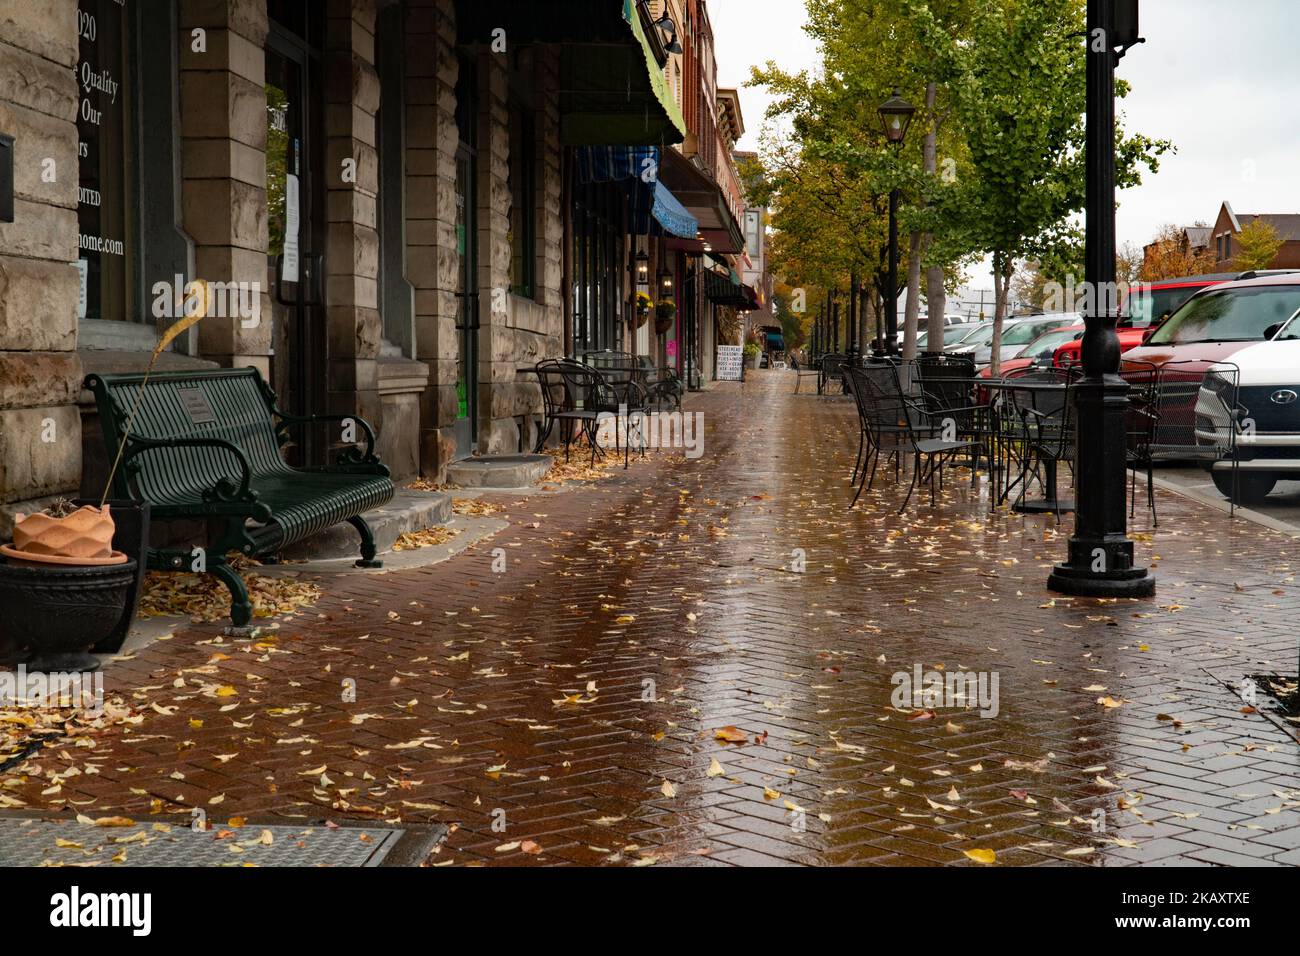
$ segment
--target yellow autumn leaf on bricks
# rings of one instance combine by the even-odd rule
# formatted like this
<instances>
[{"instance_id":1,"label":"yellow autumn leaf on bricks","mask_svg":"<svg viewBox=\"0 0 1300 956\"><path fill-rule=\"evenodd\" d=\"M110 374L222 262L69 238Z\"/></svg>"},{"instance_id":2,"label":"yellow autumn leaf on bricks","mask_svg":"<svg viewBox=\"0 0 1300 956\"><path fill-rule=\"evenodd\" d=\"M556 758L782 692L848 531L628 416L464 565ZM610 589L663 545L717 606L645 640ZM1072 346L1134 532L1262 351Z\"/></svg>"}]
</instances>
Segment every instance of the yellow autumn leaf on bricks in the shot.
<instances>
[{"instance_id":1,"label":"yellow autumn leaf on bricks","mask_svg":"<svg viewBox=\"0 0 1300 956\"><path fill-rule=\"evenodd\" d=\"M1117 708L1122 706L1122 701L1114 699L1114 698L1109 695L1097 698L1097 703L1107 708Z\"/></svg>"},{"instance_id":2,"label":"yellow autumn leaf on bricks","mask_svg":"<svg viewBox=\"0 0 1300 956\"><path fill-rule=\"evenodd\" d=\"M677 790L674 784L667 780L664 780L660 789L664 796L670 798L675 798L677 794Z\"/></svg>"},{"instance_id":3,"label":"yellow autumn leaf on bricks","mask_svg":"<svg viewBox=\"0 0 1300 956\"><path fill-rule=\"evenodd\" d=\"M715 739L728 743L745 743L748 739L745 733L740 731L734 726L729 725L718 729L714 733Z\"/></svg>"},{"instance_id":4,"label":"yellow autumn leaf on bricks","mask_svg":"<svg viewBox=\"0 0 1300 956\"><path fill-rule=\"evenodd\" d=\"M706 773L709 778L723 775L725 771L716 758L712 758L708 769Z\"/></svg>"},{"instance_id":5,"label":"yellow autumn leaf on bricks","mask_svg":"<svg viewBox=\"0 0 1300 956\"><path fill-rule=\"evenodd\" d=\"M972 850L962 850L963 854L970 859L981 864L995 864L997 859L995 851L988 849L974 849Z\"/></svg>"},{"instance_id":6,"label":"yellow autumn leaf on bricks","mask_svg":"<svg viewBox=\"0 0 1300 956\"><path fill-rule=\"evenodd\" d=\"M781 796L780 792L777 791L768 787L764 787L764 800L775 800Z\"/></svg>"}]
</instances>

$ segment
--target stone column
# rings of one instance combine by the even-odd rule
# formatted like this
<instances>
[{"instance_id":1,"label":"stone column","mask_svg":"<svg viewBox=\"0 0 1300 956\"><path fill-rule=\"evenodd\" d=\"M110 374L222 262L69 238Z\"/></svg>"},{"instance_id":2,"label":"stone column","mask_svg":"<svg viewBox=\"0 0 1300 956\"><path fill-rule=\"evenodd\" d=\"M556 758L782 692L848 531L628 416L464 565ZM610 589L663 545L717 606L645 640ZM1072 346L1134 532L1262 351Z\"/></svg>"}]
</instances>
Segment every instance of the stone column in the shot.
<instances>
[{"instance_id":1,"label":"stone column","mask_svg":"<svg viewBox=\"0 0 1300 956\"><path fill-rule=\"evenodd\" d=\"M511 404L498 386L508 387L514 380L513 348L514 297L509 294L510 244L508 62L507 53L479 52L475 64L479 78L477 195L478 287L480 311L478 381L479 451L485 454L514 453L519 448L519 435Z\"/></svg>"},{"instance_id":2,"label":"stone column","mask_svg":"<svg viewBox=\"0 0 1300 956\"><path fill-rule=\"evenodd\" d=\"M483 66L484 88L491 93L483 97L480 115L480 188L480 292L484 318L480 339L481 450L492 455L532 450L542 401L534 378L518 371L542 359L563 355L563 279L562 154L559 129L559 46L543 45L534 48L532 98L525 104L509 104L506 98L506 57L485 53ZM509 109L522 108L531 111L534 135L535 229L535 289L531 299L508 294L511 251L508 236L511 199L508 177Z\"/></svg>"},{"instance_id":3,"label":"stone column","mask_svg":"<svg viewBox=\"0 0 1300 956\"><path fill-rule=\"evenodd\" d=\"M76 0L51 0L40 4L10 3L0 8L0 130L14 136L15 222L0 224L0 541L9 539L13 512L37 510L47 502L33 500L77 491L81 469L81 426L76 402L82 370L75 351L79 278L74 263L78 256L77 84L74 75L78 54Z\"/></svg>"},{"instance_id":4,"label":"stone column","mask_svg":"<svg viewBox=\"0 0 1300 956\"><path fill-rule=\"evenodd\" d=\"M334 414L356 414L379 427L382 412L378 387L378 363L382 328L378 306L378 255L377 210L378 170L375 115L379 106L380 83L374 65L375 0L328 0L326 53L325 176L328 218L326 245L326 313L329 357L328 390L329 411Z\"/></svg>"},{"instance_id":5,"label":"stone column","mask_svg":"<svg viewBox=\"0 0 1300 956\"><path fill-rule=\"evenodd\" d=\"M227 367L256 366L268 380L271 339L270 304L266 287L268 236L266 182L266 110L264 45L268 29L265 0L180 0L182 177L183 228L194 239L197 276L206 280L251 283L261 290L260 323L249 328L237 317L211 316L198 324L201 355Z\"/></svg>"},{"instance_id":6,"label":"stone column","mask_svg":"<svg viewBox=\"0 0 1300 956\"><path fill-rule=\"evenodd\" d=\"M459 346L455 289L459 264L456 228L456 155L459 139L455 113L455 91L458 75L454 5L452 0L407 0L405 21L406 119L406 275L415 288L416 357L430 368L430 380L420 402L420 466L422 475L440 482L455 451L454 426L457 416L456 369Z\"/></svg>"}]
</instances>

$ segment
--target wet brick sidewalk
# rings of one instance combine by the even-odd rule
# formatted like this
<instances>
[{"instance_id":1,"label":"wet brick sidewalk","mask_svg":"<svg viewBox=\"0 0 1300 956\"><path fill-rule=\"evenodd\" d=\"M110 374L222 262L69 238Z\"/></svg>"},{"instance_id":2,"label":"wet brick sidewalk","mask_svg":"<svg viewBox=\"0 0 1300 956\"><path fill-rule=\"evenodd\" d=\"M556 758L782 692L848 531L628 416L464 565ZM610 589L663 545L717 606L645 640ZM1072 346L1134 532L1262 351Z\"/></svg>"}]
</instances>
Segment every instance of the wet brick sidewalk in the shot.
<instances>
[{"instance_id":1,"label":"wet brick sidewalk","mask_svg":"<svg viewBox=\"0 0 1300 956\"><path fill-rule=\"evenodd\" d=\"M498 495L512 526L443 564L416 571L332 577L321 605L249 643L222 639L218 626L195 627L108 668L107 683L139 716L115 723L88 748L51 745L0 775L0 792L31 809L147 817L200 807L213 818L401 820L454 827L434 864L772 864L995 865L1288 864L1300 861L1296 744L1281 721L1254 713L1233 690L1246 675L1295 671L1297 594L1290 538L1164 494L1158 531L1138 519L1139 551L1160 578L1155 600L1114 602L1053 598L1043 585L1070 529L1050 516L991 515L964 480L950 480L933 510L924 494L903 518L894 515L906 487L885 479L855 512L846 510L856 425L848 402L794 394L790 373L770 372L690 398L708 425L703 458L660 453L603 483L525 498ZM959 708L892 708L893 675L918 667L998 676L998 715ZM508 570L493 574L494 549L504 549ZM720 740L719 729L736 728L744 743Z\"/></svg>"}]
</instances>

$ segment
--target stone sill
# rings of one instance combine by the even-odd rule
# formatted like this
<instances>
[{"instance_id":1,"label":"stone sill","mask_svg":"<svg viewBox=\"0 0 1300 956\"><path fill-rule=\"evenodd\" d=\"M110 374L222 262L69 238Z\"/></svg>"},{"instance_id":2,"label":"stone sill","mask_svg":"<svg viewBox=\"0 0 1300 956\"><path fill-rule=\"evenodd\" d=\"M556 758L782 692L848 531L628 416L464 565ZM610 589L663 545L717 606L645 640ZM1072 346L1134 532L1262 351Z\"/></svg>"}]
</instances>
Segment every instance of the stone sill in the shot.
<instances>
[{"instance_id":1,"label":"stone sill","mask_svg":"<svg viewBox=\"0 0 1300 956\"><path fill-rule=\"evenodd\" d=\"M426 363L400 356L382 355L377 359L378 381L378 391L380 395L407 394L411 393L422 394L429 384L429 368Z\"/></svg>"}]
</instances>

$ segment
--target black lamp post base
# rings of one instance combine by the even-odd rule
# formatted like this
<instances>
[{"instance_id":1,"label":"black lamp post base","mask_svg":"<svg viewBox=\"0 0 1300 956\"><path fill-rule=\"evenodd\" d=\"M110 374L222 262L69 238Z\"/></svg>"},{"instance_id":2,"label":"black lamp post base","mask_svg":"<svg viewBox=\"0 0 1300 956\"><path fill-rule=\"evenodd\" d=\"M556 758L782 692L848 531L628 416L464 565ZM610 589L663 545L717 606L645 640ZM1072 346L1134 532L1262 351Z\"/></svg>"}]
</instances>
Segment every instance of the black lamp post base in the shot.
<instances>
[{"instance_id":1,"label":"black lamp post base","mask_svg":"<svg viewBox=\"0 0 1300 956\"><path fill-rule=\"evenodd\" d=\"M1155 592L1156 578L1145 568L1131 566L1131 543L1129 543L1128 566L1124 566L1121 558L1114 570L1103 571L1092 570L1097 562L1090 558L1084 563L1064 563L1056 565L1049 577L1047 585L1050 590L1067 595L1083 597L1128 598L1151 597ZM1107 551L1103 545L1100 550Z\"/></svg>"}]
</instances>

